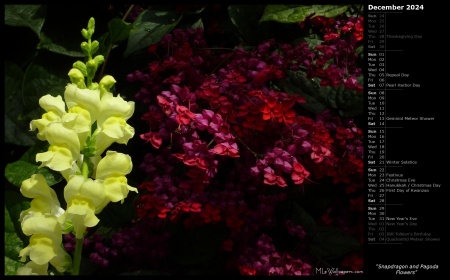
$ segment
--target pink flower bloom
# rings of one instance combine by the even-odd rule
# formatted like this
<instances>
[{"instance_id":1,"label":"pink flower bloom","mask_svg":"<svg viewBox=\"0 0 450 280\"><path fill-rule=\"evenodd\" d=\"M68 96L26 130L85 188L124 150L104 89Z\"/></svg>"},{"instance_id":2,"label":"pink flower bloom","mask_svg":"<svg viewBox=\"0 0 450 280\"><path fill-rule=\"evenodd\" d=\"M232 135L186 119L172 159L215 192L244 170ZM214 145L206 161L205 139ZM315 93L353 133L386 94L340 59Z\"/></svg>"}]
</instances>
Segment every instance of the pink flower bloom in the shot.
<instances>
[{"instance_id":1,"label":"pink flower bloom","mask_svg":"<svg viewBox=\"0 0 450 280\"><path fill-rule=\"evenodd\" d=\"M294 184L302 184L305 178L306 178L311 174L298 162L294 162L293 164L293 168L294 172L291 175L291 177L294 182Z\"/></svg>"},{"instance_id":2,"label":"pink flower bloom","mask_svg":"<svg viewBox=\"0 0 450 280\"><path fill-rule=\"evenodd\" d=\"M190 122L195 116L195 114L190 111L187 107L180 105L176 105L176 110L178 114L176 117L177 122L182 125L188 125Z\"/></svg>"},{"instance_id":3,"label":"pink flower bloom","mask_svg":"<svg viewBox=\"0 0 450 280\"><path fill-rule=\"evenodd\" d=\"M154 132L149 132L140 135L140 138L149 142L158 150L162 143L162 140L159 134Z\"/></svg>"}]
</instances>

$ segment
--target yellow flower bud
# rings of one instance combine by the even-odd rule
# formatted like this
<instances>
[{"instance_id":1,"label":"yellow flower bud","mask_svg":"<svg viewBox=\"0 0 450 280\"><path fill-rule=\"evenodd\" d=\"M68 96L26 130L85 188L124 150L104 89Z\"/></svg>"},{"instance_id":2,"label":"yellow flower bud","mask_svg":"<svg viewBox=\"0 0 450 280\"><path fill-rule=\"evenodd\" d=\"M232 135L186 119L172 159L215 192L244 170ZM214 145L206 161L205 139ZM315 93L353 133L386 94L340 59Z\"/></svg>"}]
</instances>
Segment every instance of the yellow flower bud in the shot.
<instances>
[{"instance_id":1,"label":"yellow flower bud","mask_svg":"<svg viewBox=\"0 0 450 280\"><path fill-rule=\"evenodd\" d=\"M80 70L76 68L72 68L69 72L68 75L73 85L74 83L78 88L82 89L86 89L85 78L83 74Z\"/></svg>"},{"instance_id":2,"label":"yellow flower bud","mask_svg":"<svg viewBox=\"0 0 450 280\"><path fill-rule=\"evenodd\" d=\"M110 75L106 75L100 80L99 87L101 94L101 98L102 98L104 93L109 92L110 92L110 90L116 82L116 80Z\"/></svg>"}]
</instances>

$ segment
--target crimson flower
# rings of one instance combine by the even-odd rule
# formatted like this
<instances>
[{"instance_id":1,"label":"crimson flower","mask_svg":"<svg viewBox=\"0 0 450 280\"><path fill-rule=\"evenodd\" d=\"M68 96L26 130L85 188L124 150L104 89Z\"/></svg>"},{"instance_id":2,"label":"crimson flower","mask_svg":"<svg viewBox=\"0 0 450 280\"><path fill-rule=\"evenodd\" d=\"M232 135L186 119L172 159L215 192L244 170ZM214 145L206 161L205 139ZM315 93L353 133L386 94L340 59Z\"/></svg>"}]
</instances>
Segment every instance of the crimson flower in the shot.
<instances>
[{"instance_id":1,"label":"crimson flower","mask_svg":"<svg viewBox=\"0 0 450 280\"><path fill-rule=\"evenodd\" d=\"M153 132L149 132L140 135L140 138L151 143L156 149L159 149L162 143L162 139L159 134L160 133Z\"/></svg>"},{"instance_id":2,"label":"crimson flower","mask_svg":"<svg viewBox=\"0 0 450 280\"><path fill-rule=\"evenodd\" d=\"M311 174L304 168L303 164L302 166L299 162L294 162L293 165L293 169L294 171L291 175L291 177L294 182L294 184L302 184L305 178L306 178Z\"/></svg>"},{"instance_id":3,"label":"crimson flower","mask_svg":"<svg viewBox=\"0 0 450 280\"><path fill-rule=\"evenodd\" d=\"M265 171L264 178L264 183L270 185L277 185L281 187L286 187L287 185L283 177L273 174L275 173L273 169L269 167L268 167L263 170Z\"/></svg>"},{"instance_id":4,"label":"crimson flower","mask_svg":"<svg viewBox=\"0 0 450 280\"><path fill-rule=\"evenodd\" d=\"M176 110L178 114L176 117L177 122L181 125L188 125L193 118L195 117L195 114L190 111L187 107L180 105L176 105Z\"/></svg>"}]
</instances>

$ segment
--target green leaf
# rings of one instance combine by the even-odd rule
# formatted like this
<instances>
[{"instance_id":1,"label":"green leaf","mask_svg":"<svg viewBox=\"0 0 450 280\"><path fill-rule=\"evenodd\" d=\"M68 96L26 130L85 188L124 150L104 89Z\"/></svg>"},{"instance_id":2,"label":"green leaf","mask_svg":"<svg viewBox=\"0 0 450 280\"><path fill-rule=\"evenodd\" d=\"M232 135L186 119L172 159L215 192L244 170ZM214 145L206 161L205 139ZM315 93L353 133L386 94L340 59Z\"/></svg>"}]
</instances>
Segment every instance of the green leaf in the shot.
<instances>
[{"instance_id":1,"label":"green leaf","mask_svg":"<svg viewBox=\"0 0 450 280\"><path fill-rule=\"evenodd\" d=\"M321 260L331 260L336 259L348 253L359 249L361 245L356 239L338 229L330 227L318 227L316 235L313 237L309 246L311 254Z\"/></svg>"},{"instance_id":2,"label":"green leaf","mask_svg":"<svg viewBox=\"0 0 450 280\"><path fill-rule=\"evenodd\" d=\"M204 29L203 21L200 19L198 20L194 23L191 25L191 29L198 29L196 28Z\"/></svg>"},{"instance_id":3,"label":"green leaf","mask_svg":"<svg viewBox=\"0 0 450 280\"><path fill-rule=\"evenodd\" d=\"M129 23L123 21L123 20L117 18L113 18L108 24L110 36L110 44L113 45L118 43L124 40L128 39L129 36L132 29L132 25Z\"/></svg>"},{"instance_id":4,"label":"green leaf","mask_svg":"<svg viewBox=\"0 0 450 280\"><path fill-rule=\"evenodd\" d=\"M42 174L45 178L49 186L51 186L61 181L62 177L59 176L46 167L41 168L37 165L21 160L11 163L7 164L5 170L5 176L8 181L16 187L20 187L23 181L29 178L34 174Z\"/></svg>"},{"instance_id":5,"label":"green leaf","mask_svg":"<svg viewBox=\"0 0 450 280\"><path fill-rule=\"evenodd\" d=\"M23 247L23 243L16 233L16 230L12 221L8 210L5 205L5 214L4 212L5 220L5 256L9 256L15 259L17 259L18 253Z\"/></svg>"},{"instance_id":6,"label":"green leaf","mask_svg":"<svg viewBox=\"0 0 450 280\"><path fill-rule=\"evenodd\" d=\"M314 113L319 113L328 107L338 109L341 116L346 117L353 117L362 114L364 109L363 98L363 94L355 91L355 90L346 89L343 84L338 87L325 86L321 88L319 79L315 78L311 79L306 79L306 74L300 71L295 72L290 72L287 79L283 80L280 85L288 94L300 95L306 99L306 103L301 104L304 108ZM362 83L362 76L358 77L358 82Z\"/></svg>"},{"instance_id":7,"label":"green leaf","mask_svg":"<svg viewBox=\"0 0 450 280\"><path fill-rule=\"evenodd\" d=\"M171 32L181 19L181 16L172 11L154 10L148 10L141 13L133 24L133 29L131 30L124 56L126 57L134 52L159 42L167 33Z\"/></svg>"},{"instance_id":8,"label":"green leaf","mask_svg":"<svg viewBox=\"0 0 450 280\"><path fill-rule=\"evenodd\" d=\"M24 236L21 229L21 223L19 222L20 214L23 210L30 208L30 199L23 196L18 190L12 191L7 189L4 193L4 198L5 206L8 210L11 222L14 228L14 232L18 233L23 236ZM5 222L5 229L8 228ZM9 227L10 231L12 229Z\"/></svg>"},{"instance_id":9,"label":"green leaf","mask_svg":"<svg viewBox=\"0 0 450 280\"><path fill-rule=\"evenodd\" d=\"M261 18L259 22L270 21L275 21L283 23L295 23L303 21L309 16L313 14L314 16L334 17L341 14L346 12L349 6L347 5L303 5L299 6L285 5L267 5Z\"/></svg>"},{"instance_id":10,"label":"green leaf","mask_svg":"<svg viewBox=\"0 0 450 280\"><path fill-rule=\"evenodd\" d=\"M37 49L43 49L59 54L66 55L72 57L85 57L85 56L80 50L79 52L80 48L77 44L77 46L73 45L68 45L63 42L59 42L58 40L54 39L53 40L48 36L44 33L41 33L41 40L37 47Z\"/></svg>"},{"instance_id":11,"label":"green leaf","mask_svg":"<svg viewBox=\"0 0 450 280\"><path fill-rule=\"evenodd\" d=\"M322 44L323 40L319 39L319 36L316 34L312 34L308 37L310 38L306 37L303 39L308 43L308 47L312 50L314 50L316 46L318 46Z\"/></svg>"},{"instance_id":12,"label":"green leaf","mask_svg":"<svg viewBox=\"0 0 450 280\"><path fill-rule=\"evenodd\" d=\"M25 153L23 153L20 159L20 160L28 162L34 164L36 164L36 154L39 153L45 152L48 150L49 144L47 141L37 141L35 145L31 146Z\"/></svg>"},{"instance_id":13,"label":"green leaf","mask_svg":"<svg viewBox=\"0 0 450 280\"><path fill-rule=\"evenodd\" d=\"M263 13L265 6L263 5L230 5L228 8L228 14L232 23L234 24L243 40L252 44L256 43L261 34L259 33L262 31L258 21Z\"/></svg>"},{"instance_id":14,"label":"green leaf","mask_svg":"<svg viewBox=\"0 0 450 280\"><path fill-rule=\"evenodd\" d=\"M16 192L9 191L5 191L5 209L4 213L5 217L4 228L5 233L4 237L5 243L5 275L15 275L18 268L22 267L25 263L19 261L19 253L25 245L23 240L28 238L22 232L20 223L19 221L20 213L30 207L29 199Z\"/></svg>"},{"instance_id":15,"label":"green leaf","mask_svg":"<svg viewBox=\"0 0 450 280\"><path fill-rule=\"evenodd\" d=\"M8 143L25 146L32 146L36 141L36 137L29 130L29 122L22 119L21 116L22 116L24 107L22 102L21 93L21 88L24 74L18 66L12 62L6 60L5 65L5 143Z\"/></svg>"},{"instance_id":16,"label":"green leaf","mask_svg":"<svg viewBox=\"0 0 450 280\"><path fill-rule=\"evenodd\" d=\"M37 58L29 65L25 73L23 84L23 101L25 106L25 110L30 111L39 106L39 98L47 94L54 96L63 95L66 86L69 81L67 74L71 68L68 68L66 73L62 72L58 69L54 65L50 64L48 60Z\"/></svg>"},{"instance_id":17,"label":"green leaf","mask_svg":"<svg viewBox=\"0 0 450 280\"><path fill-rule=\"evenodd\" d=\"M5 274L3 275L16 275L16 271L21 267L25 265L25 263L18 261L15 260L5 256L5 262L4 266ZM7 235L9 234L5 233L5 242L6 244Z\"/></svg>"},{"instance_id":18,"label":"green leaf","mask_svg":"<svg viewBox=\"0 0 450 280\"><path fill-rule=\"evenodd\" d=\"M173 261L182 265L192 265L204 263L212 259L219 251L221 243L228 234L227 229L222 227L210 225L204 225L206 226L197 227L177 232L171 244L171 256Z\"/></svg>"},{"instance_id":19,"label":"green leaf","mask_svg":"<svg viewBox=\"0 0 450 280\"><path fill-rule=\"evenodd\" d=\"M40 39L41 31L42 27L44 23L46 14L46 5L5 5L5 25L28 27L32 29L37 35Z\"/></svg>"},{"instance_id":20,"label":"green leaf","mask_svg":"<svg viewBox=\"0 0 450 280\"><path fill-rule=\"evenodd\" d=\"M314 113L319 113L326 109L327 107L325 103L318 100L317 97L320 91L320 85L316 80L312 79L307 79L306 74L300 71L296 72L290 72L287 78L281 81L280 85L286 93L294 95L299 95L306 99L306 103L301 104L304 108Z\"/></svg>"}]
</instances>

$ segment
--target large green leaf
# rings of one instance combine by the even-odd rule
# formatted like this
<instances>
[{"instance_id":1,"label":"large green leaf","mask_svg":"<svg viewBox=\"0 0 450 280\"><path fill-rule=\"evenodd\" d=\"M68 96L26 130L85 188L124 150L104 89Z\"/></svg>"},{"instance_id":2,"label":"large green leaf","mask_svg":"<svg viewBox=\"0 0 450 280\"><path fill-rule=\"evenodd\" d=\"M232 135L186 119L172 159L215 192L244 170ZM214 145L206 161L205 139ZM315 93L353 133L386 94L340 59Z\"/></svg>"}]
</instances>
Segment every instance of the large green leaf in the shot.
<instances>
[{"instance_id":1,"label":"large green leaf","mask_svg":"<svg viewBox=\"0 0 450 280\"><path fill-rule=\"evenodd\" d=\"M39 106L39 98L47 94L55 96L59 95L63 95L66 86L69 81L67 74L72 66L67 67L67 72L63 72L55 66L56 63L50 64L47 58L39 58L39 57L31 63L26 70L23 82L23 101L25 106L25 110L30 111Z\"/></svg>"},{"instance_id":2,"label":"large green leaf","mask_svg":"<svg viewBox=\"0 0 450 280\"><path fill-rule=\"evenodd\" d=\"M113 18L108 24L110 37L109 36L110 41L109 44L112 45L119 43L122 41L126 40L129 36L132 29L132 24L123 21L123 20L117 18Z\"/></svg>"},{"instance_id":3,"label":"large green leaf","mask_svg":"<svg viewBox=\"0 0 450 280\"><path fill-rule=\"evenodd\" d=\"M321 260L331 260L336 259L348 253L359 249L361 245L356 239L349 235L336 228L330 227L318 227L315 235L312 239L309 245L310 251L314 256Z\"/></svg>"},{"instance_id":4,"label":"large green leaf","mask_svg":"<svg viewBox=\"0 0 450 280\"><path fill-rule=\"evenodd\" d=\"M34 133L29 132L29 122L23 119L22 116L24 107L22 102L21 93L21 89L24 75L21 69L17 65L7 60L5 63L5 137L5 143L7 143L25 146L30 146L34 144L36 140Z\"/></svg>"},{"instance_id":5,"label":"large green leaf","mask_svg":"<svg viewBox=\"0 0 450 280\"><path fill-rule=\"evenodd\" d=\"M155 10L148 10L141 13L135 21L128 40L126 49L124 53L125 57L138 50L142 49L158 42L177 25L181 18L181 16L173 11Z\"/></svg>"},{"instance_id":6,"label":"large green leaf","mask_svg":"<svg viewBox=\"0 0 450 280\"><path fill-rule=\"evenodd\" d=\"M289 94L302 96L306 101L306 103L301 104L304 108L314 113L319 113L326 109L327 107L325 103L318 100L317 97L320 91L320 86L317 80L313 79L307 79L306 74L300 71L296 72L290 72L287 78L281 81L280 85L285 92Z\"/></svg>"},{"instance_id":7,"label":"large green leaf","mask_svg":"<svg viewBox=\"0 0 450 280\"><path fill-rule=\"evenodd\" d=\"M315 16L334 17L341 14L346 12L349 6L347 5L303 5L299 6L285 5L267 5L261 18L259 22L270 21L275 21L283 23L295 23L300 22L304 20L309 16L313 14Z\"/></svg>"},{"instance_id":8,"label":"large green leaf","mask_svg":"<svg viewBox=\"0 0 450 280\"><path fill-rule=\"evenodd\" d=\"M66 55L72 57L84 57L84 54L79 50L81 50L79 45L75 45L66 43L64 39L65 38L62 38L58 40L56 37L52 39L52 38L43 32L41 34L41 40L37 47L37 49L43 49L59 54Z\"/></svg>"},{"instance_id":9,"label":"large green leaf","mask_svg":"<svg viewBox=\"0 0 450 280\"><path fill-rule=\"evenodd\" d=\"M39 153L45 152L48 150L49 144L47 141L37 141L36 144L30 147L24 152L20 158L20 160L28 162L34 164L36 164L36 154Z\"/></svg>"},{"instance_id":10,"label":"large green leaf","mask_svg":"<svg viewBox=\"0 0 450 280\"><path fill-rule=\"evenodd\" d=\"M260 33L264 32L259 25L259 20L264 10L265 6L263 5L230 5L228 8L228 14L232 23L233 23L243 40L251 44L256 44L261 35Z\"/></svg>"},{"instance_id":11,"label":"large green leaf","mask_svg":"<svg viewBox=\"0 0 450 280\"><path fill-rule=\"evenodd\" d=\"M57 174L49 169L45 167L41 168L37 165L21 160L11 163L7 164L5 170L5 176L8 181L16 187L20 187L23 181L29 178L34 174L42 174L45 178L49 186L51 186L61 181L62 181L62 177Z\"/></svg>"},{"instance_id":12,"label":"large green leaf","mask_svg":"<svg viewBox=\"0 0 450 280\"><path fill-rule=\"evenodd\" d=\"M42 27L44 23L46 14L46 5L5 5L5 25L28 27L32 29L37 35L40 39L41 31Z\"/></svg>"},{"instance_id":13,"label":"large green leaf","mask_svg":"<svg viewBox=\"0 0 450 280\"><path fill-rule=\"evenodd\" d=\"M304 108L314 113L319 113L328 107L331 108L338 109L341 116L346 117L353 117L362 114L364 108L363 99L363 94L354 90L346 89L343 84L338 87L324 86L320 86L319 79L315 78L311 79L307 78L305 73L301 71L290 72L287 78L281 82L280 86L289 94L300 95L306 99L306 103L301 104ZM357 79L361 84L362 80L362 75Z\"/></svg>"}]
</instances>

